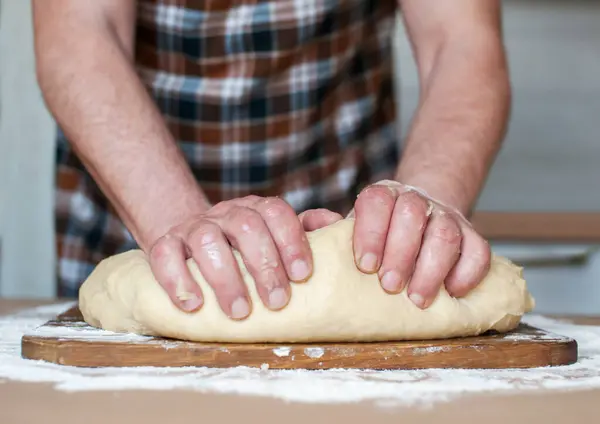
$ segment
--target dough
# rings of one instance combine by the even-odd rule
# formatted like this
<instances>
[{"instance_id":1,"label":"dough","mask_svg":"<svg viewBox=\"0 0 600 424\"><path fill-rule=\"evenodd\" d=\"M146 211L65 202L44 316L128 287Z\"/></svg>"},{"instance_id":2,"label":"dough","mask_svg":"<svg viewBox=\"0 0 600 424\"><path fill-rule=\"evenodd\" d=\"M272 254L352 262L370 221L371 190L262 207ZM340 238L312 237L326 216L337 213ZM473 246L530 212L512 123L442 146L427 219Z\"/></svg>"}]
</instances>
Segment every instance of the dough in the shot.
<instances>
[{"instance_id":1,"label":"dough","mask_svg":"<svg viewBox=\"0 0 600 424\"><path fill-rule=\"evenodd\" d=\"M442 288L433 304L426 310L419 309L407 298L406 289L396 295L387 294L381 287L376 274L368 275L361 273L354 264L352 245L353 219L345 219L307 235L314 255L314 274L306 283L292 284L292 295L288 306L280 311L270 311L259 300L252 277L247 273L239 254L235 253L253 302L253 313L245 321L233 321L222 312L211 289L192 260L187 261L189 268L202 289L205 297L205 305L196 313L186 313L176 308L154 278L144 252L133 250L107 258L99 264L82 286L80 292L80 308L86 322L93 326L117 332L131 332L144 335L164 336L184 340L214 342L306 342L379 341L444 338L478 335L490 329L505 332L517 327L522 315L533 308L535 302L527 290L521 269L503 257L493 256L491 268L484 280L464 298L454 299Z\"/></svg>"}]
</instances>

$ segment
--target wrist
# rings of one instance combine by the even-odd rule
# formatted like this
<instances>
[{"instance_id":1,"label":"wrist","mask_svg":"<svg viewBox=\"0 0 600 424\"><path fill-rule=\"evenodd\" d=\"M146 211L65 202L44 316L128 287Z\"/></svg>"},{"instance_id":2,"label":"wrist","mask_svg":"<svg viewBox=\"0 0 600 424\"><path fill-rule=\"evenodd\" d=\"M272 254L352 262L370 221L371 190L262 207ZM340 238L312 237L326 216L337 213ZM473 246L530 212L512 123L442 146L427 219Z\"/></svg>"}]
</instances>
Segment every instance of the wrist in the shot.
<instances>
[{"instance_id":1,"label":"wrist","mask_svg":"<svg viewBox=\"0 0 600 424\"><path fill-rule=\"evenodd\" d=\"M465 217L469 216L474 205L477 191L470 187L459 179L449 177L445 175L432 174L418 175L403 175L399 172L394 179L399 182L415 189L430 198L452 208L461 213Z\"/></svg>"},{"instance_id":2,"label":"wrist","mask_svg":"<svg viewBox=\"0 0 600 424\"><path fill-rule=\"evenodd\" d=\"M139 219L134 227L138 229L136 238L142 250L149 252L153 245L162 237L168 233L174 228L208 211L212 206L200 188L199 187L195 190L189 190L185 192L180 192L171 197L172 201L165 201L165 209L154 212L147 220Z\"/></svg>"}]
</instances>

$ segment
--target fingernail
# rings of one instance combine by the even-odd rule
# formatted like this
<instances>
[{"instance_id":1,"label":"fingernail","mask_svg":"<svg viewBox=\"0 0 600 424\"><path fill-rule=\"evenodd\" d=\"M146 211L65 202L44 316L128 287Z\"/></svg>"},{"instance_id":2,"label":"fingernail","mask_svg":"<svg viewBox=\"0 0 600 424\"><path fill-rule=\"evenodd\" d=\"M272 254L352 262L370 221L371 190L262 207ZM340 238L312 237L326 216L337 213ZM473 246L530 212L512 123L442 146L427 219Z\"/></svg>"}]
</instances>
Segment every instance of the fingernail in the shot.
<instances>
[{"instance_id":1,"label":"fingernail","mask_svg":"<svg viewBox=\"0 0 600 424\"><path fill-rule=\"evenodd\" d=\"M400 278L398 274L394 271L387 271L381 280L382 287L389 292L397 292L401 284Z\"/></svg>"},{"instance_id":2,"label":"fingernail","mask_svg":"<svg viewBox=\"0 0 600 424\"><path fill-rule=\"evenodd\" d=\"M418 307L421 308L423 308L425 303L424 299L420 294L416 293L413 293L409 295L410 300Z\"/></svg>"},{"instance_id":3,"label":"fingernail","mask_svg":"<svg viewBox=\"0 0 600 424\"><path fill-rule=\"evenodd\" d=\"M202 299L194 295L193 294L190 298L181 301L181 306L183 310L188 312L192 312L196 310L201 307L203 302Z\"/></svg>"},{"instance_id":4,"label":"fingernail","mask_svg":"<svg viewBox=\"0 0 600 424\"><path fill-rule=\"evenodd\" d=\"M292 263L290 271L291 275L290 276L293 281L302 281L308 278L310 274L310 270L308 265L305 261L300 259L297 259Z\"/></svg>"},{"instance_id":5,"label":"fingernail","mask_svg":"<svg viewBox=\"0 0 600 424\"><path fill-rule=\"evenodd\" d=\"M377 257L375 254L371 253L366 253L368 254L363 255L360 261L360 269L366 272L374 272L376 271L377 263Z\"/></svg>"},{"instance_id":6,"label":"fingernail","mask_svg":"<svg viewBox=\"0 0 600 424\"><path fill-rule=\"evenodd\" d=\"M244 297L239 297L232 303L231 308L231 318L236 319L241 319L247 317L250 312L250 307L248 302Z\"/></svg>"},{"instance_id":7,"label":"fingernail","mask_svg":"<svg viewBox=\"0 0 600 424\"><path fill-rule=\"evenodd\" d=\"M276 288L270 292L269 297L269 306L271 309L278 310L284 307L288 302L289 298L287 292L282 288Z\"/></svg>"}]
</instances>

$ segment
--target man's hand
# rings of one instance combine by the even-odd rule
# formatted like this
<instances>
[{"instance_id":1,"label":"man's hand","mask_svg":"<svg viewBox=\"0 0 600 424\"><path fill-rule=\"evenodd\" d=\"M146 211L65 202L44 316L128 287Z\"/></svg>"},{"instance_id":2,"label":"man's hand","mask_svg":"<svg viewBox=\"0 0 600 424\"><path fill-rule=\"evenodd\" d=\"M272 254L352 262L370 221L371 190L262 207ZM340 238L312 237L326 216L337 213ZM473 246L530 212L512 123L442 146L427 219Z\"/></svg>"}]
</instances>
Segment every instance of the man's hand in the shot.
<instances>
[{"instance_id":1,"label":"man's hand","mask_svg":"<svg viewBox=\"0 0 600 424\"><path fill-rule=\"evenodd\" d=\"M433 302L443 282L450 294L457 297L467 294L483 278L489 267L490 251L488 244L475 232L464 217L471 211L499 149L507 124L510 101L510 86L501 30L501 1L460 0L455 2L439 2L435 0L399 0L418 70L421 97L403 148L402 156L394 180L421 189L416 190L395 182L390 189L386 183L367 187L360 195L355 204L356 222L354 245L357 264L365 272L377 272L385 289L390 292L397 292L408 286L408 294L417 307L426 308Z\"/></svg>"},{"instance_id":2,"label":"man's hand","mask_svg":"<svg viewBox=\"0 0 600 424\"><path fill-rule=\"evenodd\" d=\"M356 264L362 272L378 274L383 289L390 293L398 293L407 288L409 297L415 305L424 309L431 305L444 282L449 294L456 297L464 296L478 284L488 271L491 253L488 243L479 236L460 212L431 198L419 190L393 181L381 181L364 189L360 194L350 215L354 215L356 220L353 240Z\"/></svg>"},{"instance_id":3,"label":"man's hand","mask_svg":"<svg viewBox=\"0 0 600 424\"><path fill-rule=\"evenodd\" d=\"M176 305L187 311L195 311L203 305L203 294L186 266L186 259L193 258L202 274L214 291L222 310L232 319L244 319L251 313L252 307L246 286L232 250L238 250L249 273L255 281L257 291L264 305L271 310L280 310L288 304L291 294L289 282L303 282L311 276L313 264L311 252L305 233L342 219L340 215L326 210L311 210L297 216L289 204L278 198L265 198L250 196L245 198L225 201L173 228L156 242L150 250L150 262L154 275Z\"/></svg>"}]
</instances>

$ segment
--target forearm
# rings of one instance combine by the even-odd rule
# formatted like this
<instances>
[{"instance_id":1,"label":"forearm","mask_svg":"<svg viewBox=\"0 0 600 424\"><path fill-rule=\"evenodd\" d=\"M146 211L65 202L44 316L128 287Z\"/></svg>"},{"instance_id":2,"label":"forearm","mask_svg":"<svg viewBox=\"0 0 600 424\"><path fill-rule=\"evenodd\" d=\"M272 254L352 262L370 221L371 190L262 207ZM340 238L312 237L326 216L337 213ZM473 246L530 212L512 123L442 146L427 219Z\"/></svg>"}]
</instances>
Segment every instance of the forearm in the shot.
<instances>
[{"instance_id":1,"label":"forearm","mask_svg":"<svg viewBox=\"0 0 600 424\"><path fill-rule=\"evenodd\" d=\"M38 78L48 107L71 142L77 154L113 205L142 248L147 249L171 227L185 219L206 209L207 203L184 159L169 133L163 120L138 77L131 63L131 55L109 27L72 22L62 31L47 24L37 37Z\"/></svg>"},{"instance_id":2,"label":"forearm","mask_svg":"<svg viewBox=\"0 0 600 424\"><path fill-rule=\"evenodd\" d=\"M476 201L499 149L507 125L510 103L510 91L507 68L502 48L495 34L491 34L489 38L481 37L477 40L447 42L440 50L430 68L423 70L421 99L407 138L396 176L398 181L421 188L435 198L456 208L465 214L469 214Z\"/></svg>"}]
</instances>

